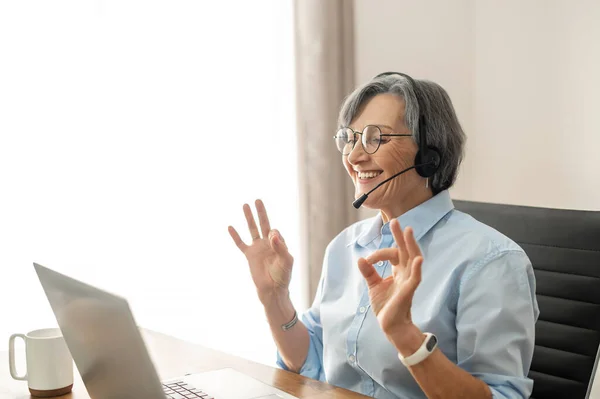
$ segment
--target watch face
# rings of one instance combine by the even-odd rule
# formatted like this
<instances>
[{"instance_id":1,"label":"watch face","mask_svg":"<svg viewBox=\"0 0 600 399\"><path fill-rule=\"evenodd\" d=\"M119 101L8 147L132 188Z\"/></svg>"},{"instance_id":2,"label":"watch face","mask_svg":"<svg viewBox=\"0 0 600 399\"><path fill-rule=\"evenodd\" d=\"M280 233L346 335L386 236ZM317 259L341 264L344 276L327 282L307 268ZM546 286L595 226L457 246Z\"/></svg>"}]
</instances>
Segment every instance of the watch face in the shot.
<instances>
[{"instance_id":1,"label":"watch face","mask_svg":"<svg viewBox=\"0 0 600 399\"><path fill-rule=\"evenodd\" d=\"M437 343L437 339L435 335L432 335L428 341L426 345L427 350L430 352L434 349Z\"/></svg>"}]
</instances>

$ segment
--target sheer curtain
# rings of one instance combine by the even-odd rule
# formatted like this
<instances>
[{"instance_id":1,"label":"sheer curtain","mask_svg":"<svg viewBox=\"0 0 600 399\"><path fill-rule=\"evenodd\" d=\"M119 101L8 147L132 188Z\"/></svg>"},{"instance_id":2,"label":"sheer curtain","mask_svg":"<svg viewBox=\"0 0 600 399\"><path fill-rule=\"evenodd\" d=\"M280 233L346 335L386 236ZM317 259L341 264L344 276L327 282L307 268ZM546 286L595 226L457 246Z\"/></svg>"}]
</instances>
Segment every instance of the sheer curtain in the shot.
<instances>
[{"instance_id":1,"label":"sheer curtain","mask_svg":"<svg viewBox=\"0 0 600 399\"><path fill-rule=\"evenodd\" d=\"M321 273L323 256L328 243L345 228L360 218L361 214L352 206L354 188L351 181L342 165L342 159L332 140L337 127L337 116L344 99L354 88L354 29L353 2L344 0L295 0L294 5L296 55L298 138L301 219L301 241L308 275L302 288L310 300L314 297Z\"/></svg>"},{"instance_id":2,"label":"sheer curtain","mask_svg":"<svg viewBox=\"0 0 600 399\"><path fill-rule=\"evenodd\" d=\"M128 298L139 325L269 364L274 364L275 348L245 262L226 231L231 223L249 240L241 205L262 197L270 214L272 226L280 230L301 266L296 144L293 33L293 5L291 0L227 1L72 0L0 2L0 287L0 336L56 324L31 265L34 261ZM300 312L307 301L299 286L304 273L300 265L295 268L291 295Z\"/></svg>"}]
</instances>

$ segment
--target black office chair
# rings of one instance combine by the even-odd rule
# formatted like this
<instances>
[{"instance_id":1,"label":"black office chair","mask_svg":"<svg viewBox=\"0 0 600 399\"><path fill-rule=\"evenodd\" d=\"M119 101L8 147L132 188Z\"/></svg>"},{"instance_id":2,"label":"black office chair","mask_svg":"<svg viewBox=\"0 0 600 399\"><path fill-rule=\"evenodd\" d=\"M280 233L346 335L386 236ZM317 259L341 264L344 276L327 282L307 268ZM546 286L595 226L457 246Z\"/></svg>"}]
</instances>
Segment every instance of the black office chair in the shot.
<instances>
[{"instance_id":1,"label":"black office chair","mask_svg":"<svg viewBox=\"0 0 600 399\"><path fill-rule=\"evenodd\" d=\"M501 232L519 244L525 251L532 262L537 283L536 294L540 310L540 314L536 327L535 347L531 369L529 376L534 382L532 398L538 399L557 398L581 399L588 398L597 364L600 339L600 212L548 209L531 207L483 203L455 200L455 207Z\"/></svg>"}]
</instances>

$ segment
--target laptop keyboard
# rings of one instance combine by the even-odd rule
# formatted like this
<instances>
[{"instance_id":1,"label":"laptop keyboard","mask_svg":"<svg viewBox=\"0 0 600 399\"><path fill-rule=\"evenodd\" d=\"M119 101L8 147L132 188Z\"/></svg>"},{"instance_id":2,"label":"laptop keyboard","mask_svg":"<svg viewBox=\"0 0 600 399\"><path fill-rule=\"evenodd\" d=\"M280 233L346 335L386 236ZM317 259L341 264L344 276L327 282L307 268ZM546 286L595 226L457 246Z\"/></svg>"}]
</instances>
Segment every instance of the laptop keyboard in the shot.
<instances>
[{"instance_id":1,"label":"laptop keyboard","mask_svg":"<svg viewBox=\"0 0 600 399\"><path fill-rule=\"evenodd\" d=\"M191 399L195 398L210 399L215 399L202 391L192 386L181 381L176 381L167 384L163 384L163 389L168 399Z\"/></svg>"}]
</instances>

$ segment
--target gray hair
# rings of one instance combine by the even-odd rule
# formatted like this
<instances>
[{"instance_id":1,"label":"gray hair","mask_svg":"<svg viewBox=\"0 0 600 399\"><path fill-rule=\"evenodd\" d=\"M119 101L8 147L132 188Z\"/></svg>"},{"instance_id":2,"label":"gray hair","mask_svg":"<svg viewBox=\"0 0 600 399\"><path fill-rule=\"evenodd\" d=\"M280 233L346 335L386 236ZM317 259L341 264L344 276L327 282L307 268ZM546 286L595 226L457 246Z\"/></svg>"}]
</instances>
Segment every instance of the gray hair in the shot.
<instances>
[{"instance_id":1,"label":"gray hair","mask_svg":"<svg viewBox=\"0 0 600 399\"><path fill-rule=\"evenodd\" d=\"M345 100L338 117L338 127L346 127L350 125L363 105L369 100L379 94L389 93L397 95L405 101L405 123L412 133L414 142L419 146L419 138L417 134L417 129L419 118L419 105L423 108L422 112L427 122L426 137L428 146L435 146L441 154L441 164L431 181L432 190L434 195L452 186L455 182L460 164L463 158L466 137L457 117L451 101L447 93L441 86L434 82L414 79L419 95L419 103L409 81L402 75L395 74L376 78L354 90Z\"/></svg>"}]
</instances>

